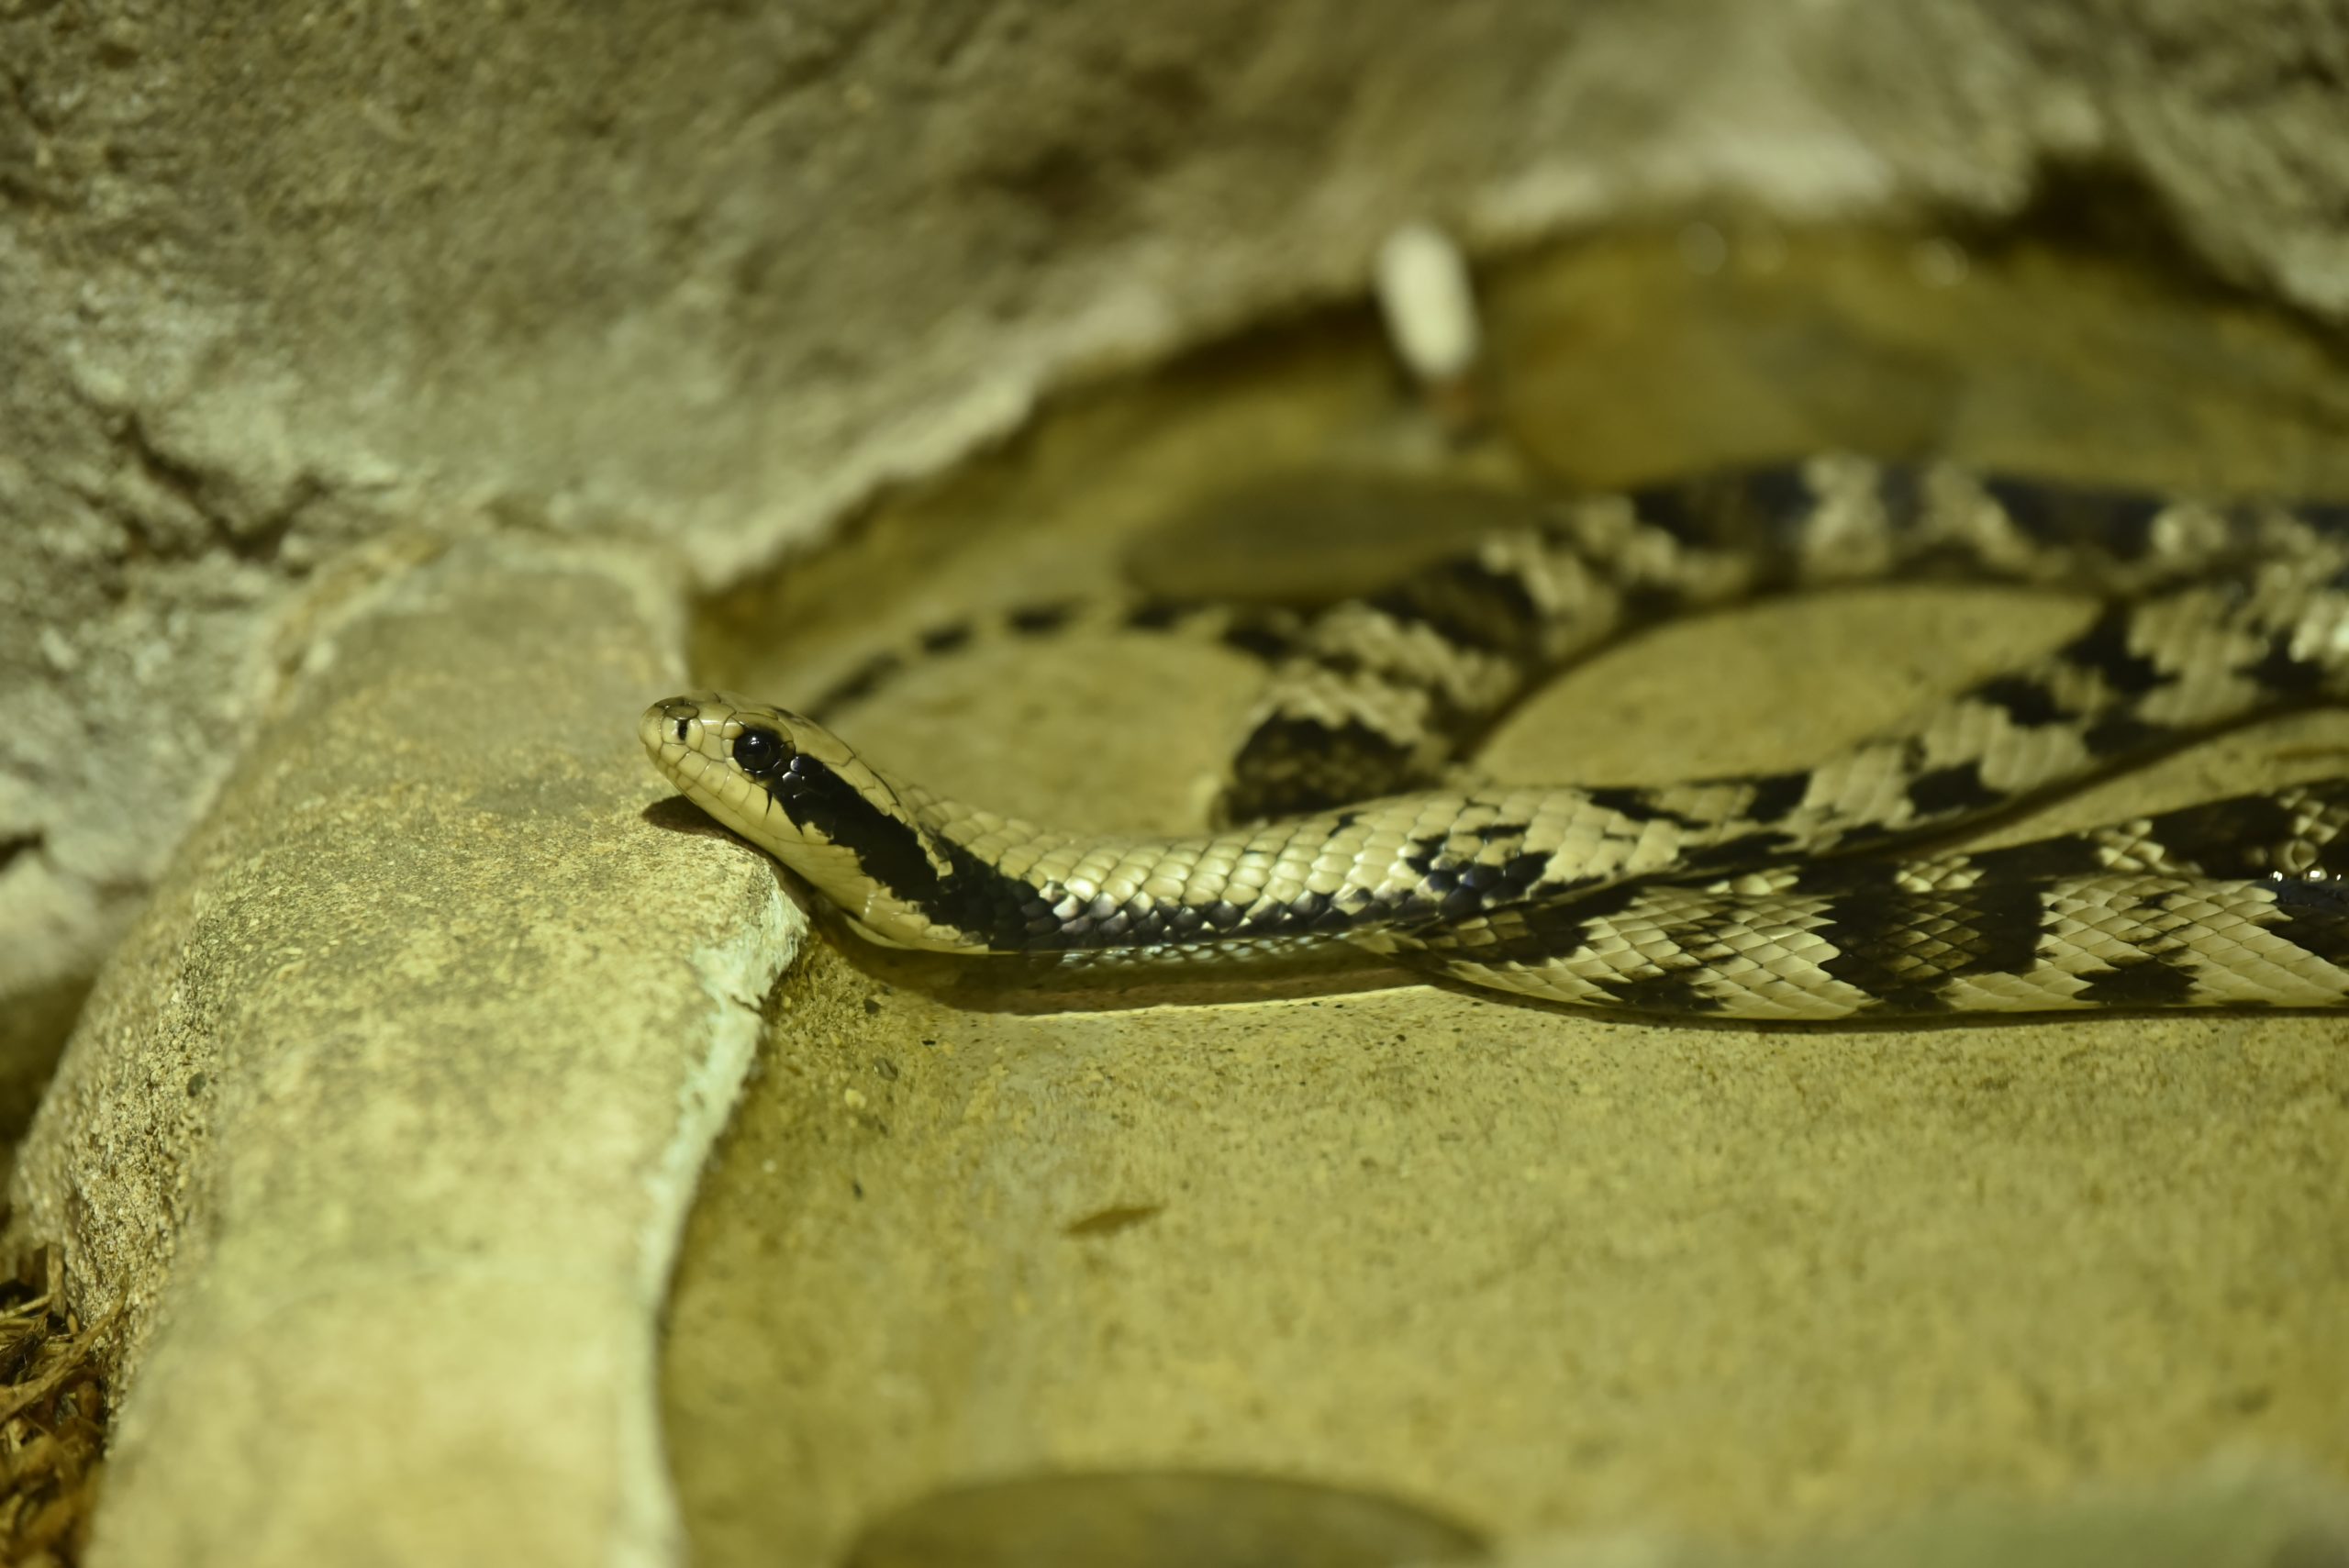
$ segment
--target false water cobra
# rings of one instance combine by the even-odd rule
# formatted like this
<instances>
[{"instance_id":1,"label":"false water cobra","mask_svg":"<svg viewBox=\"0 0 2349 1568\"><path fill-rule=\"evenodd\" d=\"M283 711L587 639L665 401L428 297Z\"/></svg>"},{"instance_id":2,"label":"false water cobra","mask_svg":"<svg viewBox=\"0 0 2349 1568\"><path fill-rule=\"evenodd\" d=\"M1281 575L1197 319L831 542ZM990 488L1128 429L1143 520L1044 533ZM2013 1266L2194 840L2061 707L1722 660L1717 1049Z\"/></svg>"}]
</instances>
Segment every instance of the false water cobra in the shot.
<instances>
[{"instance_id":1,"label":"false water cobra","mask_svg":"<svg viewBox=\"0 0 2349 1568\"><path fill-rule=\"evenodd\" d=\"M2349 691L2349 513L2338 507L2202 502L1829 457L1575 500L1374 595L1299 616L1156 602L1023 609L1000 624L1030 633L1084 619L1217 636L1267 657L1275 670L1227 778L1216 831L1162 837L1074 837L942 797L870 765L828 728L791 711L712 692L668 698L646 711L640 733L655 766L699 807L786 865L873 940L950 953L1229 951L1340 940L1475 985L1541 1000L1636 1013L1788 1020L2147 1007L2331 1007L2349 1000L2349 779L2301 784L1990 851L1935 849L1953 831L2219 729ZM1835 584L1950 575L2092 591L2107 601L2091 626L2049 655L1996 674L1803 769L1653 785L1430 787L1513 703L1560 668L1642 626L1735 601ZM859 672L847 696L869 690L907 654L894 651ZM969 628L926 639L932 653L965 640Z\"/></svg>"}]
</instances>

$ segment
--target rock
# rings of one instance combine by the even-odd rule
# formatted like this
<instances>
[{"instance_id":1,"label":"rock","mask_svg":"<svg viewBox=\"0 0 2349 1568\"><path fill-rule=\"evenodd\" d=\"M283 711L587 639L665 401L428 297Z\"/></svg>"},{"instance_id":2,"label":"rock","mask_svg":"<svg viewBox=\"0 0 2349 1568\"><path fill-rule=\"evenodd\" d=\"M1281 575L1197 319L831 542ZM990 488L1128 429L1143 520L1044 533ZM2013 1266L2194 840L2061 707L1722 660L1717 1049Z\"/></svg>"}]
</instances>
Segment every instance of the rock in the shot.
<instances>
[{"instance_id":1,"label":"rock","mask_svg":"<svg viewBox=\"0 0 2349 1568\"><path fill-rule=\"evenodd\" d=\"M693 815L671 814L633 737L633 715L676 684L676 621L657 569L620 550L477 540L383 569L309 635L306 665L105 976L25 1150L15 1180L17 1236L63 1237L84 1320L112 1318L121 1406L94 1563L668 1562L675 1543L653 1401L653 1330L685 1205L749 1060L761 1004L801 929L769 865Z\"/></svg>"},{"instance_id":2,"label":"rock","mask_svg":"<svg viewBox=\"0 0 2349 1568\"><path fill-rule=\"evenodd\" d=\"M1490 1561L1489 1568L1902 1568L1923 1562L1955 1568L2340 1568L2349 1562L2349 1499L2335 1478L2239 1455L2160 1488L2109 1487L2059 1501L1987 1506L1978 1502L1940 1505L1912 1518L1790 1546L1737 1545L1651 1532L1609 1536L1557 1535L1517 1542Z\"/></svg>"}]
</instances>

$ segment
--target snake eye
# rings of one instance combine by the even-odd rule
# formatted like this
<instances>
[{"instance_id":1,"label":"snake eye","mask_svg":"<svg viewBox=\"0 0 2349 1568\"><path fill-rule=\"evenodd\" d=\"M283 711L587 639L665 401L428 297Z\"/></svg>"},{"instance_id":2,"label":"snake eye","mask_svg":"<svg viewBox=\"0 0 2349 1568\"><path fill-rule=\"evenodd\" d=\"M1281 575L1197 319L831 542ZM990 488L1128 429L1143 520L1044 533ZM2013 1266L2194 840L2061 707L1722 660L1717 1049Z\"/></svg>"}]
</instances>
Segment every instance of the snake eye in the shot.
<instances>
[{"instance_id":1,"label":"snake eye","mask_svg":"<svg viewBox=\"0 0 2349 1568\"><path fill-rule=\"evenodd\" d=\"M762 776L784 762L785 750L780 737L773 730L762 728L745 728L735 739L732 745L732 755L735 762L752 776Z\"/></svg>"}]
</instances>

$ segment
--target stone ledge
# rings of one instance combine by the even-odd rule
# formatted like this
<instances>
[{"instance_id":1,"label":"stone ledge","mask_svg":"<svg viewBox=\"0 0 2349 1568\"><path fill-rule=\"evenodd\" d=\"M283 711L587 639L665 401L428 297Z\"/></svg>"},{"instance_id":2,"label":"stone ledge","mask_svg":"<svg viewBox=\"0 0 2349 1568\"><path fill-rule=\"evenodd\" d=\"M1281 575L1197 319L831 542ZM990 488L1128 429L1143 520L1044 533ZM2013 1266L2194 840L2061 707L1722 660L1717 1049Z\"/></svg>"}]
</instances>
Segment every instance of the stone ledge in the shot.
<instances>
[{"instance_id":1,"label":"stone ledge","mask_svg":"<svg viewBox=\"0 0 2349 1568\"><path fill-rule=\"evenodd\" d=\"M654 1408L653 1335L684 1209L758 1037L758 1006L802 931L771 865L702 824L646 810L666 795L636 748L633 715L678 679L654 563L620 552L505 541L465 542L358 595L331 628L98 987L17 1166L17 1239L63 1240L85 1321L116 1311L122 1413L93 1562L305 1565L342 1560L363 1530L372 1562L669 1562L675 1534Z\"/></svg>"}]
</instances>

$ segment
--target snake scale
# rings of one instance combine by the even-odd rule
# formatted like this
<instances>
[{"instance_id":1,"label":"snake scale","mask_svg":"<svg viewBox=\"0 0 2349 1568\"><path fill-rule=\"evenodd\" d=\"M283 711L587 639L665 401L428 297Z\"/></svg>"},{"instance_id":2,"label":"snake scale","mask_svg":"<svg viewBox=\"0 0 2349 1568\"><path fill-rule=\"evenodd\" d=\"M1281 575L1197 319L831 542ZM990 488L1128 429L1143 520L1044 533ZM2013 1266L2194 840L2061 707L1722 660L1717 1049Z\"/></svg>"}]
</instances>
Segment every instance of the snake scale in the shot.
<instances>
[{"instance_id":1,"label":"snake scale","mask_svg":"<svg viewBox=\"0 0 2349 1568\"><path fill-rule=\"evenodd\" d=\"M2020 481L1945 464L1896 465L1836 455L1556 502L1535 521L1422 568L1386 591L1297 616L1158 601L1017 611L1021 631L1083 621L1208 633L1268 659L1273 673L1232 763L1211 832L1166 838L1075 838L944 798L870 766L829 729L795 713L708 692L655 703L640 729L653 763L690 801L788 866L874 940L961 954L1140 950L1232 952L1337 939L1478 987L1615 1012L1781 1021L2097 1008L2343 1006L2349 990L2349 779L2299 785L1987 851L1933 847L1955 829L2231 725L2349 693L2349 507L2200 500ZM1645 786L1445 786L1460 759L1530 688L1640 627L1763 595L1924 576L2074 588L2104 601L2092 625L2052 654L1973 684L1806 769ZM862 670L843 696L869 688L910 655L891 651ZM951 650L968 627L931 633L913 653Z\"/></svg>"}]
</instances>

